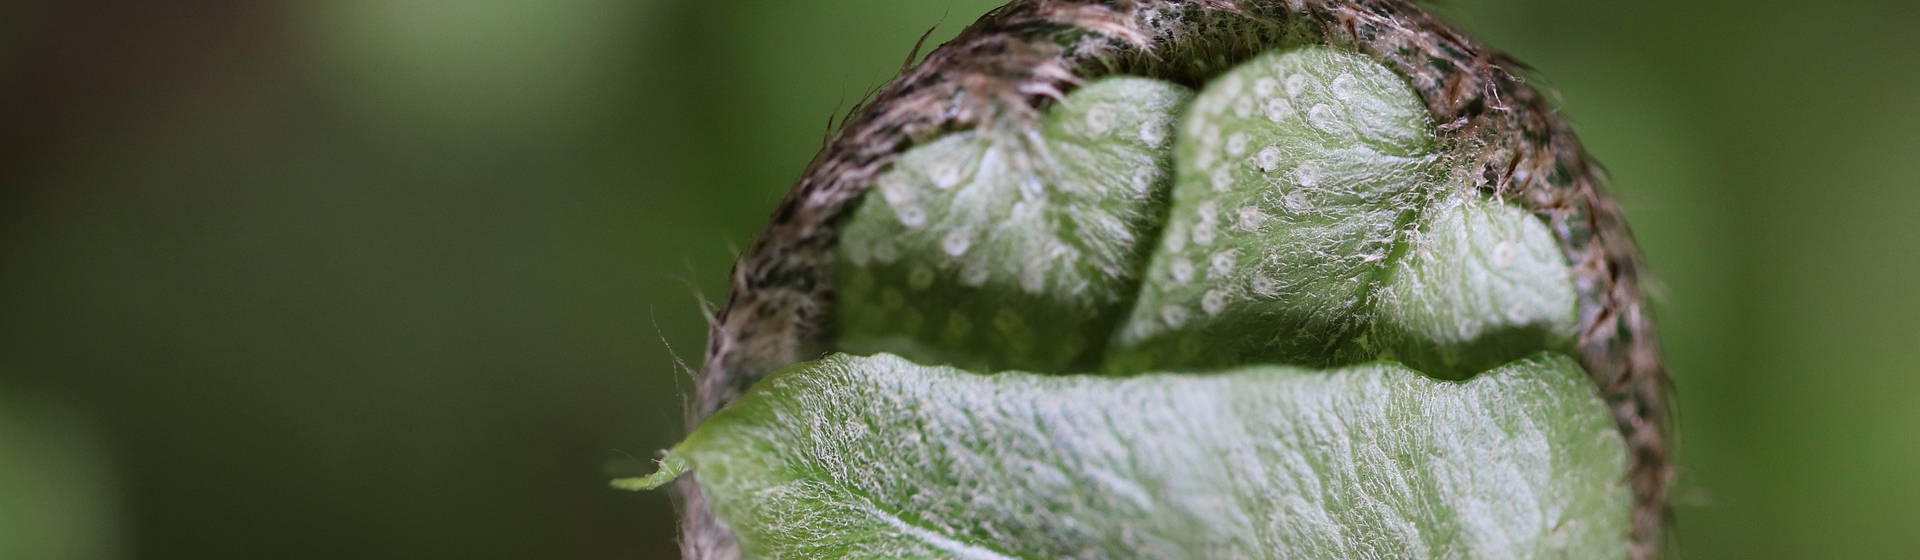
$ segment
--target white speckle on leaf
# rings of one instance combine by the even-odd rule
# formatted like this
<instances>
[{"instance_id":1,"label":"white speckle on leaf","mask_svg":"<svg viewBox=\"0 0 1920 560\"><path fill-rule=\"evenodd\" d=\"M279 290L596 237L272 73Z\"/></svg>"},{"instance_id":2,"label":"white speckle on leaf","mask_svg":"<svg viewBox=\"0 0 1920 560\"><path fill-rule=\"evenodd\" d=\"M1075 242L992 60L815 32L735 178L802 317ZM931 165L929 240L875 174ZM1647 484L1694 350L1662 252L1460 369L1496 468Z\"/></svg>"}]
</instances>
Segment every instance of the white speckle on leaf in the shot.
<instances>
[{"instance_id":1,"label":"white speckle on leaf","mask_svg":"<svg viewBox=\"0 0 1920 560\"><path fill-rule=\"evenodd\" d=\"M1352 74L1341 74L1334 79L1331 83L1331 89L1334 96L1342 100L1351 100L1359 94L1359 86L1358 81Z\"/></svg>"},{"instance_id":2,"label":"white speckle on leaf","mask_svg":"<svg viewBox=\"0 0 1920 560\"><path fill-rule=\"evenodd\" d=\"M1226 192L1233 186L1233 179L1230 168L1222 167L1214 170L1210 176L1210 184L1213 190L1220 192Z\"/></svg>"},{"instance_id":3,"label":"white speckle on leaf","mask_svg":"<svg viewBox=\"0 0 1920 560\"><path fill-rule=\"evenodd\" d=\"M966 253L971 246L972 242L971 232L965 228L953 230L944 235L941 242L942 251L950 257L958 258Z\"/></svg>"},{"instance_id":4,"label":"white speckle on leaf","mask_svg":"<svg viewBox=\"0 0 1920 560\"><path fill-rule=\"evenodd\" d=\"M1193 264L1185 258L1176 258L1171 264L1169 268L1170 275L1174 281L1181 284L1185 284L1190 282L1194 279L1195 270Z\"/></svg>"},{"instance_id":5,"label":"white speckle on leaf","mask_svg":"<svg viewBox=\"0 0 1920 560\"><path fill-rule=\"evenodd\" d=\"M1234 250L1225 250L1214 253L1210 258L1209 278L1221 278L1230 274L1233 270L1235 264L1236 254Z\"/></svg>"},{"instance_id":6,"label":"white speckle on leaf","mask_svg":"<svg viewBox=\"0 0 1920 560\"><path fill-rule=\"evenodd\" d=\"M1205 170L1213 167L1216 160L1215 152L1209 149L1203 147L1195 156L1194 165L1197 169Z\"/></svg>"},{"instance_id":7,"label":"white speckle on leaf","mask_svg":"<svg viewBox=\"0 0 1920 560\"><path fill-rule=\"evenodd\" d=\"M1228 91L1240 90L1243 86L1241 76L1236 74L1228 74L1220 79L1219 87L1223 90Z\"/></svg>"},{"instance_id":8,"label":"white speckle on leaf","mask_svg":"<svg viewBox=\"0 0 1920 560\"><path fill-rule=\"evenodd\" d=\"M1158 174L1157 168L1148 164L1143 164L1136 167L1131 179L1131 185L1135 193L1144 193L1148 192Z\"/></svg>"},{"instance_id":9,"label":"white speckle on leaf","mask_svg":"<svg viewBox=\"0 0 1920 560\"><path fill-rule=\"evenodd\" d=\"M1192 239L1195 244L1204 246L1211 245L1214 238L1216 224L1218 220L1218 206L1213 202L1209 201L1199 205L1195 212L1196 220L1193 228Z\"/></svg>"},{"instance_id":10,"label":"white speckle on leaf","mask_svg":"<svg viewBox=\"0 0 1920 560\"><path fill-rule=\"evenodd\" d=\"M1268 100L1264 103L1263 112L1268 119L1274 123L1279 123L1291 117L1294 111L1291 102L1283 98L1273 98Z\"/></svg>"},{"instance_id":11,"label":"white speckle on leaf","mask_svg":"<svg viewBox=\"0 0 1920 560\"><path fill-rule=\"evenodd\" d=\"M1195 103L1192 109L1192 113L1197 116L1211 116L1216 115L1221 112L1221 104L1223 100L1218 98L1207 97L1201 99Z\"/></svg>"},{"instance_id":12,"label":"white speckle on leaf","mask_svg":"<svg viewBox=\"0 0 1920 560\"><path fill-rule=\"evenodd\" d=\"M1493 265L1498 268L1504 269L1512 267L1515 263L1516 257L1518 250L1516 245L1510 241L1504 240L1497 243L1493 249L1491 257Z\"/></svg>"},{"instance_id":13,"label":"white speckle on leaf","mask_svg":"<svg viewBox=\"0 0 1920 560\"><path fill-rule=\"evenodd\" d=\"M1161 311L1161 317L1164 323L1169 327L1178 328L1186 323L1188 311L1183 307L1176 304L1171 304L1163 307Z\"/></svg>"},{"instance_id":14,"label":"white speckle on leaf","mask_svg":"<svg viewBox=\"0 0 1920 560\"><path fill-rule=\"evenodd\" d=\"M1334 108L1326 104L1316 104L1308 110L1308 123L1315 128L1323 132L1332 133L1340 129L1339 119Z\"/></svg>"},{"instance_id":15,"label":"white speckle on leaf","mask_svg":"<svg viewBox=\"0 0 1920 560\"><path fill-rule=\"evenodd\" d=\"M1302 93L1305 88L1308 77L1303 74L1296 73L1286 77L1284 85L1288 96L1293 97L1297 97Z\"/></svg>"},{"instance_id":16,"label":"white speckle on leaf","mask_svg":"<svg viewBox=\"0 0 1920 560\"><path fill-rule=\"evenodd\" d=\"M1201 304L1204 311L1209 315L1217 315L1223 311L1227 305L1227 295L1223 290L1217 289L1207 291L1203 296Z\"/></svg>"},{"instance_id":17,"label":"white speckle on leaf","mask_svg":"<svg viewBox=\"0 0 1920 560\"><path fill-rule=\"evenodd\" d=\"M880 191L884 200L890 205L898 205L907 202L911 197L911 187L906 178L898 172L883 174L878 181Z\"/></svg>"},{"instance_id":18,"label":"white speckle on leaf","mask_svg":"<svg viewBox=\"0 0 1920 560\"><path fill-rule=\"evenodd\" d=\"M1253 159L1256 170L1263 173L1272 171L1278 167L1282 158L1283 154L1282 150L1277 146L1267 146L1257 153Z\"/></svg>"},{"instance_id":19,"label":"white speckle on leaf","mask_svg":"<svg viewBox=\"0 0 1920 560\"><path fill-rule=\"evenodd\" d=\"M1281 204L1283 209L1290 213L1300 213L1312 210L1313 205L1304 193L1295 192L1286 195L1281 198Z\"/></svg>"},{"instance_id":20,"label":"white speckle on leaf","mask_svg":"<svg viewBox=\"0 0 1920 560\"><path fill-rule=\"evenodd\" d=\"M1318 163L1309 161L1302 163L1295 167L1293 174L1294 183L1300 187L1310 189L1317 187L1320 180L1320 167Z\"/></svg>"},{"instance_id":21,"label":"white speckle on leaf","mask_svg":"<svg viewBox=\"0 0 1920 560\"><path fill-rule=\"evenodd\" d=\"M1261 97L1269 97L1275 94L1279 86L1278 81L1271 77L1262 77L1255 80L1254 85L1254 93Z\"/></svg>"},{"instance_id":22,"label":"white speckle on leaf","mask_svg":"<svg viewBox=\"0 0 1920 560\"><path fill-rule=\"evenodd\" d=\"M1255 274L1249 281L1249 290L1258 295L1269 298L1278 295L1278 287L1276 282L1271 278L1263 274Z\"/></svg>"},{"instance_id":23,"label":"white speckle on leaf","mask_svg":"<svg viewBox=\"0 0 1920 560\"><path fill-rule=\"evenodd\" d=\"M1483 327L1483 321L1476 317L1467 316L1459 319L1457 325L1459 338L1463 340L1471 340L1478 336Z\"/></svg>"},{"instance_id":24,"label":"white speckle on leaf","mask_svg":"<svg viewBox=\"0 0 1920 560\"><path fill-rule=\"evenodd\" d=\"M1111 130L1115 117L1114 109L1110 105L1104 104L1097 104L1088 110L1085 116L1085 129L1089 137L1098 138L1106 136Z\"/></svg>"},{"instance_id":25,"label":"white speckle on leaf","mask_svg":"<svg viewBox=\"0 0 1920 560\"><path fill-rule=\"evenodd\" d=\"M926 211L916 205L907 205L896 210L900 224L909 229L918 229L924 226L927 220L927 215Z\"/></svg>"},{"instance_id":26,"label":"white speckle on leaf","mask_svg":"<svg viewBox=\"0 0 1920 560\"><path fill-rule=\"evenodd\" d=\"M1236 228L1246 231L1253 231L1258 229L1269 217L1255 205L1250 204L1240 207L1236 212Z\"/></svg>"},{"instance_id":27,"label":"white speckle on leaf","mask_svg":"<svg viewBox=\"0 0 1920 560\"><path fill-rule=\"evenodd\" d=\"M1515 324L1524 324L1528 322L1528 307L1525 302L1516 301L1506 309L1505 314L1509 322Z\"/></svg>"},{"instance_id":28,"label":"white speckle on leaf","mask_svg":"<svg viewBox=\"0 0 1920 560\"><path fill-rule=\"evenodd\" d=\"M1249 136L1244 132L1236 132L1228 138L1226 145L1227 152L1231 155L1235 156L1239 156L1245 153L1248 147Z\"/></svg>"},{"instance_id":29,"label":"white speckle on leaf","mask_svg":"<svg viewBox=\"0 0 1920 560\"><path fill-rule=\"evenodd\" d=\"M1157 119L1149 119L1141 123L1139 130L1139 137L1142 142L1148 146L1153 147L1160 147L1165 142L1167 133L1167 125L1164 121Z\"/></svg>"},{"instance_id":30,"label":"white speckle on leaf","mask_svg":"<svg viewBox=\"0 0 1920 560\"><path fill-rule=\"evenodd\" d=\"M952 162L942 160L930 163L926 174L933 185L942 190L950 189L960 183L962 179L962 172L960 166Z\"/></svg>"},{"instance_id":31,"label":"white speckle on leaf","mask_svg":"<svg viewBox=\"0 0 1920 560\"><path fill-rule=\"evenodd\" d=\"M1233 113L1237 118L1246 119L1252 115L1254 108L1254 99L1247 97L1241 97L1235 101L1233 108Z\"/></svg>"}]
</instances>

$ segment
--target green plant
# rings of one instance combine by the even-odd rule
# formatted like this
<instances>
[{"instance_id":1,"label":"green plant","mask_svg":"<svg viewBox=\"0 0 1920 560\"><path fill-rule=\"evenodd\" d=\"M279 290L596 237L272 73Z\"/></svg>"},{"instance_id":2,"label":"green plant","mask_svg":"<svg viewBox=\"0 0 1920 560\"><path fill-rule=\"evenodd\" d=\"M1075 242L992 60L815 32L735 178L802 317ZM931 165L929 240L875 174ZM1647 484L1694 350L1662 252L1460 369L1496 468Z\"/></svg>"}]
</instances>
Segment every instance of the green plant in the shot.
<instances>
[{"instance_id":1,"label":"green plant","mask_svg":"<svg viewBox=\"0 0 1920 560\"><path fill-rule=\"evenodd\" d=\"M1667 474L1658 364L1637 288L1634 245L1571 133L1508 70L1512 65L1405 2L1028 1L997 10L888 86L841 130L736 269L733 289L717 317L694 414L705 421L640 487L658 486L696 468L687 492L688 556L907 557L1653 557Z\"/></svg>"}]
</instances>

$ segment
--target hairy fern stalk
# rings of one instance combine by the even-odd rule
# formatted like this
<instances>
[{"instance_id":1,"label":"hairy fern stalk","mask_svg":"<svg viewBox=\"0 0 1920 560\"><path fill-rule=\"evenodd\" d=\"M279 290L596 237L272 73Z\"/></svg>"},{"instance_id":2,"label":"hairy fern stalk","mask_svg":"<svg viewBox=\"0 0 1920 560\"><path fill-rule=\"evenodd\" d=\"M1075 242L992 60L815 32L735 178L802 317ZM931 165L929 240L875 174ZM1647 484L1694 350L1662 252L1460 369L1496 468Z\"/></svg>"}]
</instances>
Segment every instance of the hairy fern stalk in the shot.
<instances>
[{"instance_id":1,"label":"hairy fern stalk","mask_svg":"<svg viewBox=\"0 0 1920 560\"><path fill-rule=\"evenodd\" d=\"M1570 128L1518 77L1520 66L1404 0L1017 0L983 17L858 107L803 175L733 272L731 289L715 318L690 420L694 431L640 487L679 481L687 558L1383 558L1657 557L1669 474L1662 366L1639 281L1644 267L1625 222Z\"/></svg>"}]
</instances>

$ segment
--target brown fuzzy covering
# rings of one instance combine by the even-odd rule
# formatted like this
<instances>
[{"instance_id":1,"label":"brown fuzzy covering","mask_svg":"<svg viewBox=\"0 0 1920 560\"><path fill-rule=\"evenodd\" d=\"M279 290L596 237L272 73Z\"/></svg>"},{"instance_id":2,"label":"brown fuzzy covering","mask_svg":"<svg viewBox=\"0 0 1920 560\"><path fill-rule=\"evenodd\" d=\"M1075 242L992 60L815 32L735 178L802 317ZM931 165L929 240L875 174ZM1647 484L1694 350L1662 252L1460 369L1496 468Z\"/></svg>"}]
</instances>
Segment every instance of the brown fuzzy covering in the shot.
<instances>
[{"instance_id":1,"label":"brown fuzzy covering","mask_svg":"<svg viewBox=\"0 0 1920 560\"><path fill-rule=\"evenodd\" d=\"M1341 46L1373 57L1406 77L1439 125L1441 143L1476 174L1478 186L1524 206L1548 222L1573 267L1579 299L1579 357L1612 410L1628 445L1635 502L1631 554L1637 560L1657 558L1665 521L1665 495L1672 471L1664 394L1667 384L1641 279L1645 266L1619 207L1603 192L1603 173L1541 94L1523 83L1521 64L1471 39L1409 0L1016 0L990 13L894 79L851 114L784 199L755 244L736 262L727 296L715 316L688 424L696 425L778 367L820 357L831 349L834 261L839 225L895 155L951 130L1029 124L1044 108L1087 79L1116 73L1149 76L1196 86L1239 61L1272 48L1316 42ZM733 560L741 553L730 530L713 517L691 475L679 483L683 513L683 554L691 560Z\"/></svg>"}]
</instances>

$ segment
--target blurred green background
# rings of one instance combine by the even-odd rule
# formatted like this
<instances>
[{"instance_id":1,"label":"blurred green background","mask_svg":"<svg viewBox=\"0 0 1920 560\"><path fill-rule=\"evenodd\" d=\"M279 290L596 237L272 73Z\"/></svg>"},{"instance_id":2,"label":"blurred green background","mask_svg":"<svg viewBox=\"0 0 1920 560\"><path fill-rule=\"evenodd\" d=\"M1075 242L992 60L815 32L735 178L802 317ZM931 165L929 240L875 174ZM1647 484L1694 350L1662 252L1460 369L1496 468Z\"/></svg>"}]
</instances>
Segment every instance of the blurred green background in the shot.
<instances>
[{"instance_id":1,"label":"blurred green background","mask_svg":"<svg viewBox=\"0 0 1920 560\"><path fill-rule=\"evenodd\" d=\"M608 491L607 477L649 470L648 457L680 436L681 393L691 385L673 355L696 363L704 341L700 299L721 297L727 268L819 145L827 120L890 76L923 30L942 40L989 8L993 0L479 0L453 1L15 0L0 5L0 558L672 558L671 500L663 494ZM1680 558L1910 558L1920 547L1920 155L1920 5L1907 1L1450 0L1437 8L1534 66L1606 165L1665 287L1659 308L1681 408L1682 448L1676 544Z\"/></svg>"}]
</instances>

